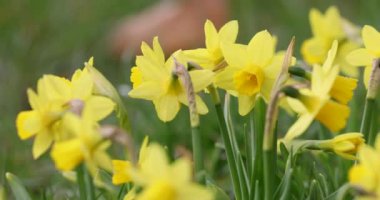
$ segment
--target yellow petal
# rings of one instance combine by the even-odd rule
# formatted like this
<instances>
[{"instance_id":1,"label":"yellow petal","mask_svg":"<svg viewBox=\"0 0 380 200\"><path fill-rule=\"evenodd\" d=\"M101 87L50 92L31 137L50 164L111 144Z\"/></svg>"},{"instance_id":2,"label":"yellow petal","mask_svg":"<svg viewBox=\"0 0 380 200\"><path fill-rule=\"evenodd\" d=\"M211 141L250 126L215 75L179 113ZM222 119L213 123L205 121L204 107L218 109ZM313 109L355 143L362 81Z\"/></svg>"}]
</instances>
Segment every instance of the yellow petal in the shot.
<instances>
[{"instance_id":1,"label":"yellow petal","mask_svg":"<svg viewBox=\"0 0 380 200\"><path fill-rule=\"evenodd\" d=\"M235 90L234 79L234 75L238 70L238 68L228 66L221 72L215 75L215 85L226 90Z\"/></svg>"},{"instance_id":2,"label":"yellow petal","mask_svg":"<svg viewBox=\"0 0 380 200\"><path fill-rule=\"evenodd\" d=\"M88 72L87 71L83 71L79 77L75 78L75 80L73 80L72 81L72 98L85 100L86 99L92 94L93 88L93 83L92 78ZM73 75L73 79L74 79L75 74Z\"/></svg>"},{"instance_id":3,"label":"yellow petal","mask_svg":"<svg viewBox=\"0 0 380 200\"><path fill-rule=\"evenodd\" d=\"M198 113L203 115L208 113L208 109L207 106L199 95L196 95L196 101L197 109Z\"/></svg>"},{"instance_id":4,"label":"yellow petal","mask_svg":"<svg viewBox=\"0 0 380 200\"><path fill-rule=\"evenodd\" d=\"M284 139L288 141L292 140L299 136L309 127L312 122L314 118L314 116L308 113L304 114L302 114L292 126L291 126L286 134Z\"/></svg>"},{"instance_id":5,"label":"yellow petal","mask_svg":"<svg viewBox=\"0 0 380 200\"><path fill-rule=\"evenodd\" d=\"M225 60L230 66L238 68L242 68L246 67L249 63L250 58L247 53L246 47L245 45L235 44L225 43L221 43L221 47Z\"/></svg>"},{"instance_id":6,"label":"yellow petal","mask_svg":"<svg viewBox=\"0 0 380 200\"><path fill-rule=\"evenodd\" d=\"M200 185L199 185L191 183L190 184L186 184L179 192L178 197L178 199L185 200L212 200L214 199L214 195L212 191L209 189Z\"/></svg>"},{"instance_id":7,"label":"yellow petal","mask_svg":"<svg viewBox=\"0 0 380 200\"><path fill-rule=\"evenodd\" d=\"M53 141L53 136L47 131L43 131L36 135L33 146L33 158L35 159L39 158L42 154L46 152L52 143Z\"/></svg>"},{"instance_id":8,"label":"yellow petal","mask_svg":"<svg viewBox=\"0 0 380 200\"><path fill-rule=\"evenodd\" d=\"M318 10L314 8L312 8L309 13L309 19L311 27L312 32L314 36L317 36L322 37L325 35L324 30L324 22L322 13Z\"/></svg>"},{"instance_id":9,"label":"yellow petal","mask_svg":"<svg viewBox=\"0 0 380 200\"><path fill-rule=\"evenodd\" d=\"M98 96L91 96L87 101L85 106L90 108L87 109L91 109L91 114L93 119L97 121L99 121L103 119L109 115L114 109L115 107L115 103L110 99L106 97Z\"/></svg>"},{"instance_id":10,"label":"yellow petal","mask_svg":"<svg viewBox=\"0 0 380 200\"><path fill-rule=\"evenodd\" d=\"M46 94L47 97L51 100L57 100L68 101L71 97L71 85L70 81L64 78L52 75L44 75L42 79L42 83L43 88L41 92ZM40 91L38 91L39 93L40 95Z\"/></svg>"},{"instance_id":11,"label":"yellow petal","mask_svg":"<svg viewBox=\"0 0 380 200\"><path fill-rule=\"evenodd\" d=\"M371 65L373 60L375 57L372 55L370 53L367 49L363 48L362 48L355 50L348 54L346 58L347 62L355 66L364 66Z\"/></svg>"},{"instance_id":12,"label":"yellow petal","mask_svg":"<svg viewBox=\"0 0 380 200\"><path fill-rule=\"evenodd\" d=\"M322 64L325 58L329 47L331 43L323 39L314 37L315 38L308 39L303 42L301 48L301 53L306 62L310 64Z\"/></svg>"},{"instance_id":13,"label":"yellow petal","mask_svg":"<svg viewBox=\"0 0 380 200\"><path fill-rule=\"evenodd\" d=\"M186 182L190 182L192 178L192 171L191 164L188 159L181 158L177 160L171 165L171 173L170 173L172 177L176 177L174 178L177 183L178 180L178 184L180 184Z\"/></svg>"},{"instance_id":14,"label":"yellow petal","mask_svg":"<svg viewBox=\"0 0 380 200\"><path fill-rule=\"evenodd\" d=\"M159 118L163 121L166 122L173 120L174 118L177 114L180 108L180 105L177 97L173 95L164 95L153 101L155 106L155 108Z\"/></svg>"},{"instance_id":15,"label":"yellow petal","mask_svg":"<svg viewBox=\"0 0 380 200\"><path fill-rule=\"evenodd\" d=\"M375 57L379 57L380 55L380 34L376 29L371 26L367 25L365 25L362 30L362 38L365 46L371 53L372 54L377 56Z\"/></svg>"},{"instance_id":16,"label":"yellow petal","mask_svg":"<svg viewBox=\"0 0 380 200\"><path fill-rule=\"evenodd\" d=\"M42 105L40 105L44 103L42 102L40 102L39 96L33 91L35 90L29 89L27 91L28 100L30 105L32 109L36 110L40 109Z\"/></svg>"},{"instance_id":17,"label":"yellow petal","mask_svg":"<svg viewBox=\"0 0 380 200\"><path fill-rule=\"evenodd\" d=\"M42 130L43 126L40 115L37 111L22 111L17 115L16 124L17 129L19 137L24 140L29 138L31 137L41 130Z\"/></svg>"},{"instance_id":18,"label":"yellow petal","mask_svg":"<svg viewBox=\"0 0 380 200\"><path fill-rule=\"evenodd\" d=\"M252 60L252 63L258 66L263 66L267 65L273 56L275 51L276 40L273 38L267 30L263 30L265 31L258 32L250 41L247 48L249 58Z\"/></svg>"},{"instance_id":19,"label":"yellow petal","mask_svg":"<svg viewBox=\"0 0 380 200\"><path fill-rule=\"evenodd\" d=\"M263 72L265 73L265 77L271 78L272 79L276 79L278 77L279 73L281 70L282 65L284 57L284 54L282 53L280 54L276 54L268 65L262 68Z\"/></svg>"},{"instance_id":20,"label":"yellow petal","mask_svg":"<svg viewBox=\"0 0 380 200\"><path fill-rule=\"evenodd\" d=\"M204 26L206 42L206 45L207 49L213 50L218 48L219 44L219 40L218 39L219 37L216 29L213 23L209 20L207 20Z\"/></svg>"},{"instance_id":21,"label":"yellow petal","mask_svg":"<svg viewBox=\"0 0 380 200\"><path fill-rule=\"evenodd\" d=\"M158 37L154 37L153 42L153 51L155 52L155 56L156 56L158 62L161 63L165 62L165 56L162 48L159 42Z\"/></svg>"},{"instance_id":22,"label":"yellow petal","mask_svg":"<svg viewBox=\"0 0 380 200\"><path fill-rule=\"evenodd\" d=\"M140 169L138 172L138 174L134 173L136 171L131 171L132 173L131 174L133 179L137 184L141 184L144 185L150 182L153 182L160 179L169 173L169 163L166 151L165 152L164 148L157 144L153 144L148 145L150 146L147 149L146 156L144 162L141 163ZM139 177L135 175L140 175L140 177Z\"/></svg>"},{"instance_id":23,"label":"yellow petal","mask_svg":"<svg viewBox=\"0 0 380 200\"><path fill-rule=\"evenodd\" d=\"M322 68L324 71L325 72L330 72L331 68L332 69L335 58L337 53L338 47L338 41L336 40L334 40L330 49L329 49L327 53L327 57L323 64Z\"/></svg>"},{"instance_id":24,"label":"yellow petal","mask_svg":"<svg viewBox=\"0 0 380 200\"><path fill-rule=\"evenodd\" d=\"M132 89L128 94L130 97L135 98L139 98L149 100L153 100L157 98L164 93L164 87L161 82L155 81L147 81L143 82L138 86L137 87Z\"/></svg>"},{"instance_id":25,"label":"yellow petal","mask_svg":"<svg viewBox=\"0 0 380 200\"><path fill-rule=\"evenodd\" d=\"M256 95L250 96L243 95L239 95L238 98L238 104L239 114L243 116L247 115L253 108L255 104L256 100Z\"/></svg>"},{"instance_id":26,"label":"yellow petal","mask_svg":"<svg viewBox=\"0 0 380 200\"><path fill-rule=\"evenodd\" d=\"M193 70L189 72L195 93L203 90L213 82L214 72L213 72L210 70Z\"/></svg>"},{"instance_id":27,"label":"yellow petal","mask_svg":"<svg viewBox=\"0 0 380 200\"><path fill-rule=\"evenodd\" d=\"M219 33L219 37L220 41L234 43L237 37L238 33L238 21L236 20L234 20L227 23L220 29Z\"/></svg>"},{"instance_id":28,"label":"yellow petal","mask_svg":"<svg viewBox=\"0 0 380 200\"><path fill-rule=\"evenodd\" d=\"M366 68L365 66L364 75L364 79L363 79L365 87L368 88L368 85L369 83L372 70L372 67L371 66L367 66Z\"/></svg>"},{"instance_id":29,"label":"yellow petal","mask_svg":"<svg viewBox=\"0 0 380 200\"><path fill-rule=\"evenodd\" d=\"M203 68L212 70L215 66L215 64L212 56L207 49L203 48L198 48L198 49L182 51L184 52L184 56L190 61L195 63L199 65Z\"/></svg>"},{"instance_id":30,"label":"yellow petal","mask_svg":"<svg viewBox=\"0 0 380 200\"><path fill-rule=\"evenodd\" d=\"M350 111L349 107L345 105L340 104L333 101L329 100L324 105L319 112L316 117L320 122L333 132L337 132L344 128L346 126L346 122L348 118Z\"/></svg>"}]
</instances>

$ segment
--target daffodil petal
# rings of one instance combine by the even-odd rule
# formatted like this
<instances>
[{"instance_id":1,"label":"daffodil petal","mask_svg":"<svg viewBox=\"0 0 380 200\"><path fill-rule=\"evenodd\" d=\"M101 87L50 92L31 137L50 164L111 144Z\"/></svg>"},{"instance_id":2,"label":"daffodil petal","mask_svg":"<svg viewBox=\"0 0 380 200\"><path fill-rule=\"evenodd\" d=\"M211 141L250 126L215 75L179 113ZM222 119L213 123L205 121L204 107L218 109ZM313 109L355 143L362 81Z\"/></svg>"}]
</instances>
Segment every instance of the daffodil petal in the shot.
<instances>
[{"instance_id":1,"label":"daffodil petal","mask_svg":"<svg viewBox=\"0 0 380 200\"><path fill-rule=\"evenodd\" d=\"M203 90L212 83L214 75L214 74L215 73L210 70L193 70L189 72L195 93Z\"/></svg>"},{"instance_id":2,"label":"daffodil petal","mask_svg":"<svg viewBox=\"0 0 380 200\"><path fill-rule=\"evenodd\" d=\"M362 38L365 46L371 53L375 55L380 56L380 34L376 29L371 26L367 25L365 25L362 30Z\"/></svg>"},{"instance_id":3,"label":"daffodil petal","mask_svg":"<svg viewBox=\"0 0 380 200\"><path fill-rule=\"evenodd\" d=\"M364 66L371 65L374 58L375 58L368 50L364 48L360 48L360 49L355 50L348 54L346 58L347 62L355 66Z\"/></svg>"},{"instance_id":4,"label":"daffodil petal","mask_svg":"<svg viewBox=\"0 0 380 200\"><path fill-rule=\"evenodd\" d=\"M243 116L247 115L253 108L255 104L256 100L256 95L250 96L243 95L239 95L238 98L238 104L239 114Z\"/></svg>"},{"instance_id":5,"label":"daffodil petal","mask_svg":"<svg viewBox=\"0 0 380 200\"><path fill-rule=\"evenodd\" d=\"M149 100L153 100L157 98L161 95L162 95L164 91L163 90L164 86L162 86L160 82L156 81L145 81L143 82L135 88L131 90L128 94L130 97L135 98L139 98Z\"/></svg>"},{"instance_id":6,"label":"daffodil petal","mask_svg":"<svg viewBox=\"0 0 380 200\"><path fill-rule=\"evenodd\" d=\"M228 66L221 72L217 74L216 74L214 83L219 87L224 89L227 90L235 90L234 79L234 75L238 70L238 68Z\"/></svg>"},{"instance_id":7,"label":"daffodil petal","mask_svg":"<svg viewBox=\"0 0 380 200\"><path fill-rule=\"evenodd\" d=\"M115 103L110 99L106 97L98 96L92 96L87 100L86 105L87 106L91 109L91 116L94 120L99 121L103 119L109 115L114 109L115 107Z\"/></svg>"},{"instance_id":8,"label":"daffodil petal","mask_svg":"<svg viewBox=\"0 0 380 200\"><path fill-rule=\"evenodd\" d=\"M206 45L207 49L217 49L219 44L218 37L219 39L218 33L213 23L209 20L207 20L204 26L206 42Z\"/></svg>"},{"instance_id":9,"label":"daffodil petal","mask_svg":"<svg viewBox=\"0 0 380 200\"><path fill-rule=\"evenodd\" d=\"M238 44L224 43L223 44L222 42L221 47L225 60L230 66L242 69L248 65L249 61L252 58L249 58L247 53L246 46Z\"/></svg>"},{"instance_id":10,"label":"daffodil petal","mask_svg":"<svg viewBox=\"0 0 380 200\"><path fill-rule=\"evenodd\" d=\"M36 159L40 157L44 152L46 152L52 143L53 142L53 138L51 134L47 131L41 131L40 133L36 135L33 146L33 155L34 159Z\"/></svg>"},{"instance_id":11,"label":"daffodil petal","mask_svg":"<svg viewBox=\"0 0 380 200\"><path fill-rule=\"evenodd\" d=\"M263 30L265 31L258 32L250 41L247 47L248 55L249 57L255 65L259 66L263 66L267 65L272 57L273 57L275 50L276 41L267 30Z\"/></svg>"},{"instance_id":12,"label":"daffodil petal","mask_svg":"<svg viewBox=\"0 0 380 200\"><path fill-rule=\"evenodd\" d=\"M177 114L180 108L180 105L177 96L169 95L164 95L153 101L159 118L163 121L166 122L173 120L174 118Z\"/></svg>"},{"instance_id":13,"label":"daffodil petal","mask_svg":"<svg viewBox=\"0 0 380 200\"><path fill-rule=\"evenodd\" d=\"M24 140L29 138L31 137L41 130L43 126L42 123L40 116L37 111L22 111L17 115L16 124L18 132L19 137Z\"/></svg>"},{"instance_id":14,"label":"daffodil petal","mask_svg":"<svg viewBox=\"0 0 380 200\"><path fill-rule=\"evenodd\" d=\"M306 113L308 114L302 114L292 126L291 126L286 134L284 139L287 141L293 140L294 139L299 136L309 127L312 122L314 118L314 116L310 114Z\"/></svg>"},{"instance_id":15,"label":"daffodil petal","mask_svg":"<svg viewBox=\"0 0 380 200\"><path fill-rule=\"evenodd\" d=\"M363 79L365 87L368 88L369 83L372 70L372 67L368 66L366 68L365 66L364 73L364 81Z\"/></svg>"},{"instance_id":16,"label":"daffodil petal","mask_svg":"<svg viewBox=\"0 0 380 200\"><path fill-rule=\"evenodd\" d=\"M236 20L234 20L227 23L220 29L219 34L219 39L222 41L227 42L231 42L231 43L235 42L236 39L238 34L238 21Z\"/></svg>"}]
</instances>

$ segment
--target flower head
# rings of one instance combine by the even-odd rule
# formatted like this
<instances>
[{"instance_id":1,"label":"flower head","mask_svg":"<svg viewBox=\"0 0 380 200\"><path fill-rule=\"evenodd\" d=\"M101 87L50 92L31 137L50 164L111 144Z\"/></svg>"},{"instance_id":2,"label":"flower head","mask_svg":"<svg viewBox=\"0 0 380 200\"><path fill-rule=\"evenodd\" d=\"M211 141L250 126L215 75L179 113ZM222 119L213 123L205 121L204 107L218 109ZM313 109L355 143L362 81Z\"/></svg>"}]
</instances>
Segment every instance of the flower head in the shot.
<instances>
[{"instance_id":1,"label":"flower head","mask_svg":"<svg viewBox=\"0 0 380 200\"><path fill-rule=\"evenodd\" d=\"M136 57L136 66L132 68L131 81L133 84L133 88L129 93L129 97L144 99L153 101L159 118L163 121L171 121L179 111L181 103L187 106L188 102L184 85L177 75L173 72L175 65L174 59L186 66L188 66L181 51L176 52L166 61L161 47L156 36L153 41L153 48L151 48L144 42L141 47L143 54L144 55ZM200 70L192 70L189 72L195 93L201 91L211 84L214 73L210 70L202 69ZM208 112L206 105L198 95L196 95L196 101L198 113L203 114Z\"/></svg>"},{"instance_id":2,"label":"flower head","mask_svg":"<svg viewBox=\"0 0 380 200\"><path fill-rule=\"evenodd\" d=\"M348 62L355 66L365 66L364 77L364 83L367 88L369 83L372 66L373 60L376 59L380 58L380 33L374 28L371 26L367 25L365 26L364 26L361 33L365 48L361 48L353 51L349 54L348 53L347 58Z\"/></svg>"},{"instance_id":3,"label":"flower head","mask_svg":"<svg viewBox=\"0 0 380 200\"><path fill-rule=\"evenodd\" d=\"M57 169L64 171L71 171L80 164L84 162L92 175L96 174L98 167L111 171L112 167L110 158L106 152L106 150L111 144L110 142L102 138L98 130L98 125L94 117L93 110L91 107L86 106L80 116L72 113L66 113L62 120L62 131L69 135L67 139L55 143L52 148L51 155L56 165Z\"/></svg>"},{"instance_id":4,"label":"flower head","mask_svg":"<svg viewBox=\"0 0 380 200\"><path fill-rule=\"evenodd\" d=\"M354 185L360 188L366 192L366 194L362 196L358 199L374 200L379 199L380 195L380 170L379 172L380 166L380 137L377 137L375 148L368 146L362 146L359 151L358 158L359 156L359 164L355 165L350 169L349 174L349 182Z\"/></svg>"},{"instance_id":5,"label":"flower head","mask_svg":"<svg viewBox=\"0 0 380 200\"><path fill-rule=\"evenodd\" d=\"M340 16L339 11L336 7L332 6L333 7L329 7L324 15L319 11L315 9L311 9L309 16L313 37L307 40L303 43L301 48L301 52L306 62L310 64L322 64L326 58L328 51L332 44L334 40L338 40L339 44L339 48L337 52L336 58L334 62L341 66L342 71L346 74L352 76L357 76L357 69L348 63L345 58L349 52L359 47L359 45L349 37L349 35L345 28L348 26L353 26L349 22Z\"/></svg>"},{"instance_id":6,"label":"flower head","mask_svg":"<svg viewBox=\"0 0 380 200\"><path fill-rule=\"evenodd\" d=\"M16 120L16 124L19 136L22 139L27 139L36 135L33 147L33 154L34 158L38 158L42 154L48 149L53 141L62 138L58 130L60 125L60 121L63 115L68 112L74 112L84 106L81 106L76 103L91 104L90 107L94 110L93 114L95 120L101 120L111 113L114 107L114 103L110 99L101 96L93 95L93 83L88 71L84 69L85 70L77 70L73 75L71 80L52 75L45 75L37 81L37 92L31 89L28 89L28 98L32 110L24 111L19 113Z\"/></svg>"},{"instance_id":7,"label":"flower head","mask_svg":"<svg viewBox=\"0 0 380 200\"><path fill-rule=\"evenodd\" d=\"M204 27L206 44L206 48L200 48L193 50L188 50L184 51L185 56L187 56L189 60L198 64L203 68L212 70L217 71L225 66L224 58L223 53L221 49L221 43L227 43L234 44L238 34L238 21L231 21L225 24L218 32L213 24L210 20L206 20Z\"/></svg>"},{"instance_id":8,"label":"flower head","mask_svg":"<svg viewBox=\"0 0 380 200\"><path fill-rule=\"evenodd\" d=\"M363 134L359 133L346 133L334 137L333 139L323 141L318 145L323 149L325 149L330 150L334 152L338 155L344 158L354 160L356 159L356 154L361 146L365 143L364 142Z\"/></svg>"},{"instance_id":9,"label":"flower head","mask_svg":"<svg viewBox=\"0 0 380 200\"><path fill-rule=\"evenodd\" d=\"M222 50L228 65L223 71L216 75L215 79L215 83L217 86L226 90L230 93L238 97L239 105L239 111L240 115L245 115L249 113L254 106L257 96L261 96L268 101L272 87L277 76L281 69L281 65L284 57L282 54L275 54L276 38L271 36L268 31L264 30L265 31L258 32L251 40L247 46L239 44L222 43Z\"/></svg>"},{"instance_id":10,"label":"flower head","mask_svg":"<svg viewBox=\"0 0 380 200\"><path fill-rule=\"evenodd\" d=\"M193 200L201 199L205 200L209 200L213 199L213 195L211 191L199 185L192 182L191 163L187 160L181 158L170 164L164 148L157 144L151 144L146 150L146 156L141 165L131 170L132 179L135 184L142 187L144 189L136 196L136 200L180 200L184 199Z\"/></svg>"},{"instance_id":11,"label":"flower head","mask_svg":"<svg viewBox=\"0 0 380 200\"><path fill-rule=\"evenodd\" d=\"M334 42L326 60L322 66L316 65L313 68L310 89L306 88L300 89L298 94L293 98L288 98L288 102L292 109L299 114L299 118L289 129L285 137L286 140L291 140L300 135L306 130L315 118L332 131L336 132L344 128L350 111L348 106L337 102L331 99L330 92L339 73L339 66L333 64L337 49L338 43Z\"/></svg>"},{"instance_id":12,"label":"flower head","mask_svg":"<svg viewBox=\"0 0 380 200\"><path fill-rule=\"evenodd\" d=\"M118 160L112 160L113 170L112 183L116 185L130 182L132 179L131 180L130 170L131 170L133 166L131 162L130 161ZM141 146L139 154L139 158L137 166L140 166L142 162L144 162L146 155L149 140L146 136Z\"/></svg>"}]
</instances>

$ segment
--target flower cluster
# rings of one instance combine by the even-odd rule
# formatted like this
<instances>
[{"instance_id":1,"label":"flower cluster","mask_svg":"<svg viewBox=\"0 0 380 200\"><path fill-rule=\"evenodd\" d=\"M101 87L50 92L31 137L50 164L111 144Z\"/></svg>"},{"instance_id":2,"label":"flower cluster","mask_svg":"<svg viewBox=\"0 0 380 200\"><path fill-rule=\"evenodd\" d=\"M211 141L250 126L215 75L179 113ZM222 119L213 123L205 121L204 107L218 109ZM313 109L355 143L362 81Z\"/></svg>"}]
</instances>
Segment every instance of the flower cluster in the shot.
<instances>
[{"instance_id":1,"label":"flower cluster","mask_svg":"<svg viewBox=\"0 0 380 200\"><path fill-rule=\"evenodd\" d=\"M379 199L380 195L380 158L380 137L378 137L375 150L363 143L373 144L377 121L375 98L380 86L380 69L380 33L374 28L367 25L362 30L363 49L358 34L358 28L340 16L337 7L330 7L325 15L313 8L310 12L310 20L313 36L302 43L300 50L304 60L293 58L294 38L286 51L276 51L277 37L265 30L257 32L247 44L236 43L239 30L238 21L230 21L218 30L211 21L207 20L204 26L205 38L205 48L179 50L166 57L157 37L153 39L152 45L142 42L140 55L136 56L135 65L131 69L129 97L151 101L160 120L167 123L176 117L182 104L189 108L192 137L193 161L182 157L170 160L164 147L145 138L140 149L138 161L134 161L134 154L127 160L112 160L107 152L108 147L112 144L111 139L134 136L123 132L113 138L103 132L100 122L115 110L121 125L128 123L123 103L117 91L107 79L94 67L92 57L83 68L76 71L70 80L52 75L45 75L38 80L36 91L28 88L27 93L31 110L23 111L18 114L16 124L19 136L23 140L34 137L33 156L36 160L51 148L50 154L58 171L72 171L84 164L94 178L99 169L113 171L112 181L113 185L128 185L128 192L120 193L127 200L177 200L214 199L215 193L209 187L212 178L207 177L207 170L204 163L199 125L199 114L204 115L210 111L202 97L210 95L216 110L234 192L237 200L252 199L274 199L281 193L281 199L287 199L291 184L283 185L291 180L292 173L299 173L294 156L303 150L315 150L333 153L347 160L359 160L359 164L353 167L349 174L349 182L367 198ZM368 89L365 110L360 132L343 133L350 115L349 103L358 84L359 66L364 66L364 83ZM226 110L223 114L219 92L237 98L239 115L244 116L252 113L254 119L244 144L245 152L241 152L230 115L229 98L225 98ZM276 130L279 108L284 108L288 114L297 118L288 130ZM320 124L328 136L313 136L311 140L302 139L302 134L306 132L314 121ZM286 159L285 172L274 172L277 160L276 143ZM302 182L311 192L317 183ZM275 182L281 178L281 184ZM277 141L277 134L282 138Z\"/></svg>"}]
</instances>

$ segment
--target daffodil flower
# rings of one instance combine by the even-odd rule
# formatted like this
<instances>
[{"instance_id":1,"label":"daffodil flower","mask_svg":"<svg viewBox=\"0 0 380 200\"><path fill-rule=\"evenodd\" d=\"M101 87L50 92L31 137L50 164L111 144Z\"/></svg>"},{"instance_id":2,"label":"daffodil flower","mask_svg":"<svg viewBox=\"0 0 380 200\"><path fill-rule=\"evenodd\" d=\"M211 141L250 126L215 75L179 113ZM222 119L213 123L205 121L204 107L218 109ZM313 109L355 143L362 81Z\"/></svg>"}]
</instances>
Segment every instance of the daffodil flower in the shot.
<instances>
[{"instance_id":1,"label":"daffodil flower","mask_svg":"<svg viewBox=\"0 0 380 200\"><path fill-rule=\"evenodd\" d=\"M340 66L342 71L347 75L356 77L358 74L357 68L354 67L346 61L346 55L353 50L358 48L359 44L349 37L349 35L346 30L348 26L352 26L348 21L340 16L339 11L335 6L331 6L333 7L329 7L324 15L319 11L315 9L311 9L309 16L313 37L304 41L301 48L301 52L306 62L311 65L316 64L322 64L326 58L328 51L332 44L334 40L338 40L339 44L339 48L337 52L336 58L334 62Z\"/></svg>"},{"instance_id":2,"label":"daffodil flower","mask_svg":"<svg viewBox=\"0 0 380 200\"><path fill-rule=\"evenodd\" d=\"M358 154L359 160L359 164L355 165L350 169L349 174L349 182L353 185L360 188L366 192L361 194L358 199L363 200L375 200L379 199L380 195L380 170L379 172L380 166L380 137L377 137L375 148L369 146L365 146L361 147Z\"/></svg>"},{"instance_id":3,"label":"daffodil flower","mask_svg":"<svg viewBox=\"0 0 380 200\"><path fill-rule=\"evenodd\" d=\"M203 68L208 69L215 71L221 71L226 65L221 47L221 43L227 43L234 44L238 34L238 22L234 20L227 23L217 31L213 23L209 20L207 20L204 26L205 36L205 40L206 48L200 48L193 50L188 50L184 51L185 56L187 56L190 61L194 62L199 65Z\"/></svg>"},{"instance_id":4,"label":"daffodil flower","mask_svg":"<svg viewBox=\"0 0 380 200\"><path fill-rule=\"evenodd\" d=\"M356 154L364 143L364 141L363 134L355 132L351 132L353 133L346 133L336 136L332 139L321 141L318 145L320 148L332 151L338 155L346 159L355 160L356 160Z\"/></svg>"},{"instance_id":5,"label":"daffodil flower","mask_svg":"<svg viewBox=\"0 0 380 200\"><path fill-rule=\"evenodd\" d=\"M369 83L373 60L376 59L380 58L380 33L374 28L371 26L367 25L365 26L364 26L361 33L365 48L361 48L354 51L347 55L347 59L352 65L357 66L365 66L364 75L364 83L367 88L368 88L368 83Z\"/></svg>"},{"instance_id":6,"label":"daffodil flower","mask_svg":"<svg viewBox=\"0 0 380 200\"><path fill-rule=\"evenodd\" d=\"M145 159L140 166L131 170L132 179L135 184L142 187L142 192L136 195L136 200L196 200L200 199L205 200L209 200L213 199L213 193L205 187L192 182L191 162L188 160L181 158L170 164L164 148L157 144L151 144L147 149Z\"/></svg>"},{"instance_id":7,"label":"daffodil flower","mask_svg":"<svg viewBox=\"0 0 380 200\"><path fill-rule=\"evenodd\" d=\"M72 102L82 102L85 104L91 104L95 120L101 120L112 112L114 104L111 100L105 97L93 95L93 82L87 70L77 70L70 80L52 75L45 75L37 82L37 93L31 89L27 91L30 107L31 105L32 110L24 111L20 112L17 117L16 122L19 137L22 139L27 139L36 135L33 147L33 154L34 158L37 158L45 152L50 146L53 140L59 140L60 137L58 129L59 123L58 123L65 112L70 111Z\"/></svg>"},{"instance_id":8,"label":"daffodil flower","mask_svg":"<svg viewBox=\"0 0 380 200\"><path fill-rule=\"evenodd\" d=\"M106 152L106 149L112 144L100 136L99 130L99 126L96 121L95 115L93 113L94 109L86 105L80 116L69 112L64 115L61 121L63 131L70 137L64 140L55 142L51 151L51 156L54 161L57 168L62 171L69 171L73 170L82 163L85 163L92 176L95 176L99 167L111 171L112 169L111 159Z\"/></svg>"},{"instance_id":9,"label":"daffodil flower","mask_svg":"<svg viewBox=\"0 0 380 200\"><path fill-rule=\"evenodd\" d=\"M299 118L290 128L286 134L285 140L291 140L299 136L307 129L315 118L332 131L336 132L344 128L350 111L348 106L332 100L330 94L331 89L339 72L339 66L334 64L334 59L337 51L338 45L337 41L335 41L328 53L327 58L322 67L314 64L311 81L311 89L305 88L299 90L299 95L295 98L287 98L288 102L292 109L299 114Z\"/></svg>"},{"instance_id":10,"label":"daffodil flower","mask_svg":"<svg viewBox=\"0 0 380 200\"><path fill-rule=\"evenodd\" d=\"M247 46L239 44L222 43L221 48L228 66L221 72L215 76L215 83L217 86L238 97L239 107L239 115L245 115L249 113L255 105L256 98L259 94L264 97L264 99L268 100L274 82L280 71L283 58L283 54L275 54L276 39L270 35L268 31L264 30L256 34L251 40Z\"/></svg>"},{"instance_id":11,"label":"daffodil flower","mask_svg":"<svg viewBox=\"0 0 380 200\"><path fill-rule=\"evenodd\" d=\"M174 59L186 66L188 66L181 51L174 53L169 59L165 61L164 54L156 36L153 41L153 50L144 41L141 47L143 55L136 57L136 66L132 68L132 72L130 78L134 88L129 92L129 96L133 98L137 98L154 101L153 102L159 118L164 122L171 121L179 111L181 103L187 106L188 102L184 85L177 75L173 72L175 65ZM211 85L214 74L211 70L202 69L200 70L193 70L189 71L195 92L203 91L210 83ZM199 115L200 114L204 114L208 112L207 107L199 95L196 95L196 102Z\"/></svg>"}]
</instances>

